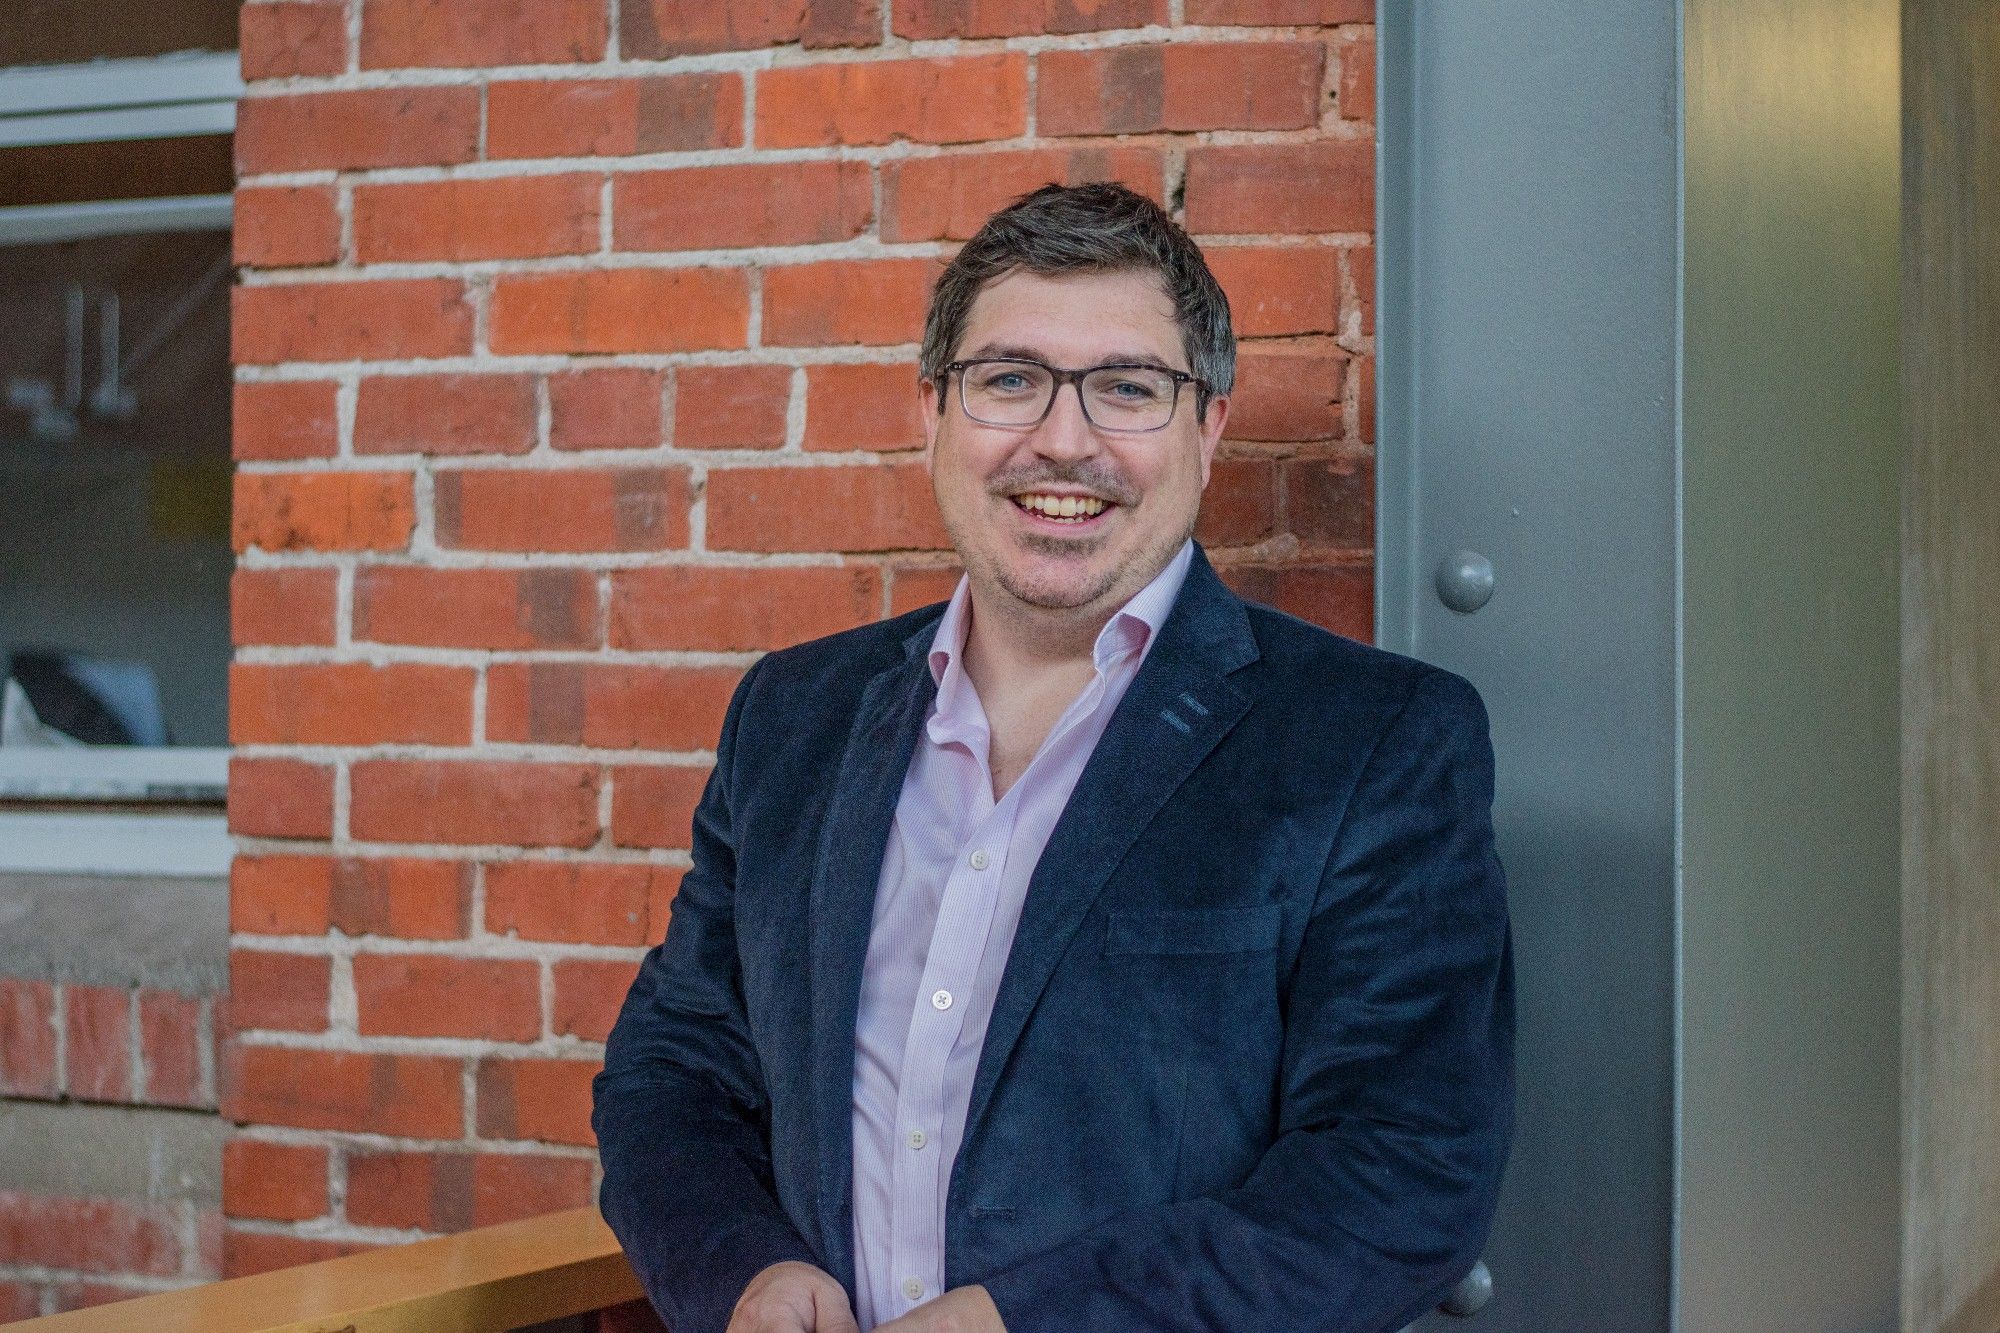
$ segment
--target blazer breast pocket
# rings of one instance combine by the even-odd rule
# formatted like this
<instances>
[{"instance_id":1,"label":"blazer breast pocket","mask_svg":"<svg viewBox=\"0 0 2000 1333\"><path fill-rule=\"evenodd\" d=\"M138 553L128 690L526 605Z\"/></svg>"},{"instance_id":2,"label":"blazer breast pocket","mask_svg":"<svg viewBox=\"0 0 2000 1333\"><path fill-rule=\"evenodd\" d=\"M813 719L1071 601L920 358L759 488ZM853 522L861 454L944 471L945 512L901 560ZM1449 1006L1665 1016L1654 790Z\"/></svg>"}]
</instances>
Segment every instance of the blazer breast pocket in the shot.
<instances>
[{"instance_id":1,"label":"blazer breast pocket","mask_svg":"<svg viewBox=\"0 0 2000 1333\"><path fill-rule=\"evenodd\" d=\"M1252 953L1275 949L1282 925L1282 907L1276 903L1229 908L1154 909L1110 912L1103 947L1104 956L1159 955L1206 955Z\"/></svg>"}]
</instances>

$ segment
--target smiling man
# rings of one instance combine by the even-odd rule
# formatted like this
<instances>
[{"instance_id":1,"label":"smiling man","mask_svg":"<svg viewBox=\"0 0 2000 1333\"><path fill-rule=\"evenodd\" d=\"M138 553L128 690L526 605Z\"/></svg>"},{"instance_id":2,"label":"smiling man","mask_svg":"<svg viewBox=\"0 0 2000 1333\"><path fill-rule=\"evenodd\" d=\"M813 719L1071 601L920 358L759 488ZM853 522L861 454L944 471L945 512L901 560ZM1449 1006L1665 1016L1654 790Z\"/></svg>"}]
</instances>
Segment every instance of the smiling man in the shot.
<instances>
[{"instance_id":1,"label":"smiling man","mask_svg":"<svg viewBox=\"0 0 2000 1333\"><path fill-rule=\"evenodd\" d=\"M1158 206L1120 186L1044 187L994 216L951 262L935 289L922 354L927 459L938 507L966 573L950 602L764 657L732 700L665 942L647 958L611 1037L595 1095L605 1214L673 1333L979 1332L1370 1333L1398 1328L1437 1301L1476 1261L1491 1219L1512 1121L1512 987L1503 877L1491 841L1492 757L1480 698L1463 679L1236 599L1190 537L1233 391L1234 344L1226 301L1197 248Z\"/></svg>"}]
</instances>

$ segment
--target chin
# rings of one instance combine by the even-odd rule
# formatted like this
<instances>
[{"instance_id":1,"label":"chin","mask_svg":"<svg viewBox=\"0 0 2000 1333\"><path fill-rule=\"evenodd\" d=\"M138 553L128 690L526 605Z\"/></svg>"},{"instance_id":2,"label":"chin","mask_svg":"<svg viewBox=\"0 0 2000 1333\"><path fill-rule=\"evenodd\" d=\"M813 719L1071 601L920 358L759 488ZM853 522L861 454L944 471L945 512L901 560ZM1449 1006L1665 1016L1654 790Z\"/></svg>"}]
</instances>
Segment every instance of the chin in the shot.
<instances>
[{"instance_id":1,"label":"chin","mask_svg":"<svg viewBox=\"0 0 2000 1333\"><path fill-rule=\"evenodd\" d=\"M996 571L995 581L1004 592L1022 603L1047 610L1072 610L1090 605L1105 596L1116 583L1116 570L1039 570L1002 564Z\"/></svg>"}]
</instances>

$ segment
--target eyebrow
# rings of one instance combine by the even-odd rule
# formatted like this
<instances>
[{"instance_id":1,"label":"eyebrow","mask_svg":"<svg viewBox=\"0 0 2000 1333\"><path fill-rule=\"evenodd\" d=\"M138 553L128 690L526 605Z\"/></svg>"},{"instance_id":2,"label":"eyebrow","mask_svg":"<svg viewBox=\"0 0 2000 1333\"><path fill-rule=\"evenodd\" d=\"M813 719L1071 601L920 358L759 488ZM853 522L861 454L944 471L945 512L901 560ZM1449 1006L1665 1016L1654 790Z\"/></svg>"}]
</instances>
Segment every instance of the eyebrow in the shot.
<instances>
[{"instance_id":1,"label":"eyebrow","mask_svg":"<svg viewBox=\"0 0 2000 1333\"><path fill-rule=\"evenodd\" d=\"M1041 350L1023 345L987 343L962 355L963 360L994 359L1029 360L1049 364L1053 364ZM1154 352L1116 351L1095 365L1142 365L1167 370L1179 370Z\"/></svg>"}]
</instances>

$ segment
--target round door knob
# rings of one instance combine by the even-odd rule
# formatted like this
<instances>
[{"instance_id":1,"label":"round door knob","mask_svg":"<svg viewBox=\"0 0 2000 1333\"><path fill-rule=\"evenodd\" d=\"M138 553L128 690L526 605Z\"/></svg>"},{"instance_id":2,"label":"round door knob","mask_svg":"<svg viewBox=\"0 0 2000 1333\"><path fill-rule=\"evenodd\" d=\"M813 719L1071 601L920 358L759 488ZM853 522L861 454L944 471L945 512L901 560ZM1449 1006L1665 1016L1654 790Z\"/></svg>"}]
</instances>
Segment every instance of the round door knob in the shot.
<instances>
[{"instance_id":1,"label":"round door knob","mask_svg":"<svg viewBox=\"0 0 2000 1333\"><path fill-rule=\"evenodd\" d=\"M1484 556L1468 550L1461 550L1440 562L1435 575L1435 586L1440 600L1453 611L1469 614L1482 608L1491 597L1494 589L1494 575L1492 563Z\"/></svg>"},{"instance_id":2,"label":"round door knob","mask_svg":"<svg viewBox=\"0 0 2000 1333\"><path fill-rule=\"evenodd\" d=\"M1493 1294L1493 1279L1488 1266L1481 1259L1441 1303L1439 1308L1445 1313L1460 1317L1474 1315L1489 1302Z\"/></svg>"}]
</instances>

